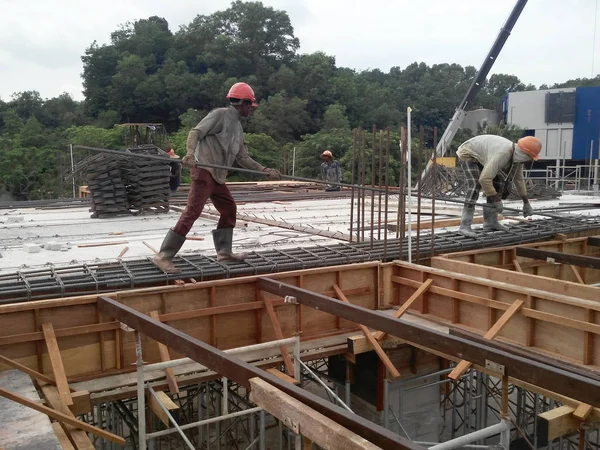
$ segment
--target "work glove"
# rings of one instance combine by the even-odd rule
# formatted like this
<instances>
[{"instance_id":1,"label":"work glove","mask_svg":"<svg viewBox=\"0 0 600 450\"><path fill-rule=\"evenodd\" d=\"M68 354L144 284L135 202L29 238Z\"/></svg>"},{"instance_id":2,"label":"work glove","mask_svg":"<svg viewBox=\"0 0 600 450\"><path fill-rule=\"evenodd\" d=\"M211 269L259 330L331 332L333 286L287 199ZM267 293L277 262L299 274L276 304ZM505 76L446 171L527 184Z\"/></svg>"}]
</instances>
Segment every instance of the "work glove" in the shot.
<instances>
[{"instance_id":1,"label":"work glove","mask_svg":"<svg viewBox=\"0 0 600 450\"><path fill-rule=\"evenodd\" d=\"M496 211L498 214L502 213L503 209L503 203L501 198L500 195L496 194L497 195L492 196L492 200L493 200Z\"/></svg>"},{"instance_id":2,"label":"work glove","mask_svg":"<svg viewBox=\"0 0 600 450\"><path fill-rule=\"evenodd\" d=\"M263 171L267 173L268 173L269 179L273 181L280 180L281 180L281 174L278 170L269 168L265 168Z\"/></svg>"},{"instance_id":3,"label":"work glove","mask_svg":"<svg viewBox=\"0 0 600 450\"><path fill-rule=\"evenodd\" d=\"M187 154L187 155L183 157L182 162L183 166L189 168L194 168L196 164L195 156L193 155Z\"/></svg>"},{"instance_id":4,"label":"work glove","mask_svg":"<svg viewBox=\"0 0 600 450\"><path fill-rule=\"evenodd\" d=\"M524 217L532 216L534 213L533 209L529 203L524 203L522 212Z\"/></svg>"}]
</instances>

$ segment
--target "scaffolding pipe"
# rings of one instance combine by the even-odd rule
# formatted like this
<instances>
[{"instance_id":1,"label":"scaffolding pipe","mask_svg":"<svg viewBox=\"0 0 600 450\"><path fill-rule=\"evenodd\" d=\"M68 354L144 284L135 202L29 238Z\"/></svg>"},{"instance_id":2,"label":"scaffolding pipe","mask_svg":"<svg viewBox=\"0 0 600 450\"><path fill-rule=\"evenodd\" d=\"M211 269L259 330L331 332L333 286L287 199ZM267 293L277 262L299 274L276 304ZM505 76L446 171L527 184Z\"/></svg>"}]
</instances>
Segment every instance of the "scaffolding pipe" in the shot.
<instances>
[{"instance_id":1,"label":"scaffolding pipe","mask_svg":"<svg viewBox=\"0 0 600 450\"><path fill-rule=\"evenodd\" d=\"M151 394L155 399L158 403L161 408L165 413L175 428L180 434L182 438L187 445L191 450L195 450L195 448L184 433L181 427L177 423L169 411L164 405L154 390L150 385L148 389Z\"/></svg>"},{"instance_id":2,"label":"scaffolding pipe","mask_svg":"<svg viewBox=\"0 0 600 450\"><path fill-rule=\"evenodd\" d=\"M510 421L506 420L503 420L499 423L482 429L430 447L429 450L452 450L464 447L467 444L481 440L500 434L501 436L501 445L507 450L508 450L506 436L510 431Z\"/></svg>"},{"instance_id":3,"label":"scaffolding pipe","mask_svg":"<svg viewBox=\"0 0 600 450\"><path fill-rule=\"evenodd\" d=\"M411 132L412 127L411 120L411 113L412 109L408 106L407 111L407 170L408 202L408 262L412 263L412 191L412 161L411 154L412 150L411 139L412 141Z\"/></svg>"},{"instance_id":4,"label":"scaffolding pipe","mask_svg":"<svg viewBox=\"0 0 600 450\"><path fill-rule=\"evenodd\" d=\"M297 360L300 364L320 385L324 387L326 391L336 399L341 406L350 412L353 412L326 384L320 379L320 377L315 374L305 363L300 360Z\"/></svg>"},{"instance_id":5,"label":"scaffolding pipe","mask_svg":"<svg viewBox=\"0 0 600 450\"><path fill-rule=\"evenodd\" d=\"M146 428L145 405L144 383L143 360L142 353L141 334L136 331L136 354L137 358L136 362L137 372L137 385L138 407L138 434L139 450L147 450L146 439Z\"/></svg>"},{"instance_id":6,"label":"scaffolding pipe","mask_svg":"<svg viewBox=\"0 0 600 450\"><path fill-rule=\"evenodd\" d=\"M180 426L180 430L186 430L197 426L201 426L219 422L225 420L259 412L263 410L261 407L254 407L248 409L227 414L216 417L211 418L198 421L193 423L187 424ZM173 428L150 433L147 435L147 439L152 439L174 433L178 429Z\"/></svg>"}]
</instances>

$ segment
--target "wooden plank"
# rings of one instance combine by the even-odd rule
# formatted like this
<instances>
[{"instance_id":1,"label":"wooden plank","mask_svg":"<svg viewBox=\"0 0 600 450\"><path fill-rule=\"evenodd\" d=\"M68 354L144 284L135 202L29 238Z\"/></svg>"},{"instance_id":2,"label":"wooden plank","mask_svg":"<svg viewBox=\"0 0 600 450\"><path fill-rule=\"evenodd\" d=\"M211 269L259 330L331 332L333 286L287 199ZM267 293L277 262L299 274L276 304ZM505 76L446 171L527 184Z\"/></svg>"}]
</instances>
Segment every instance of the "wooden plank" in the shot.
<instances>
[{"instance_id":1,"label":"wooden plank","mask_svg":"<svg viewBox=\"0 0 600 450\"><path fill-rule=\"evenodd\" d=\"M157 254L158 252L157 250L145 241L142 241L143 244L150 249L153 253Z\"/></svg>"},{"instance_id":2,"label":"wooden plank","mask_svg":"<svg viewBox=\"0 0 600 450\"><path fill-rule=\"evenodd\" d=\"M491 267L443 257L435 257L431 259L431 266L436 269L442 269L465 275L488 279L488 280L497 282L508 283L525 288L530 288L545 291L551 293L563 294L580 299L585 299L597 302L598 296L598 289L588 285L561 280L557 280L549 277L541 277L526 273L523 274L502 268Z\"/></svg>"},{"instance_id":3,"label":"wooden plank","mask_svg":"<svg viewBox=\"0 0 600 450\"><path fill-rule=\"evenodd\" d=\"M586 284L585 283L580 274L579 271L575 265L570 265L570 267L574 274L576 278L578 283L582 284Z\"/></svg>"},{"instance_id":4,"label":"wooden plank","mask_svg":"<svg viewBox=\"0 0 600 450\"><path fill-rule=\"evenodd\" d=\"M41 412L58 421L66 423L84 431L94 434L122 446L125 446L125 439L121 437L108 432L99 428L78 420L73 417L45 406L2 388L0 388L0 396L4 397L35 410Z\"/></svg>"},{"instance_id":5,"label":"wooden plank","mask_svg":"<svg viewBox=\"0 0 600 450\"><path fill-rule=\"evenodd\" d=\"M585 421L592 411L593 407L589 404L581 403L576 409L573 413L573 416L581 421Z\"/></svg>"},{"instance_id":6,"label":"wooden plank","mask_svg":"<svg viewBox=\"0 0 600 450\"><path fill-rule=\"evenodd\" d=\"M266 371L279 378L284 381L288 382L292 384L298 384L298 382L295 378L291 377L288 375L275 368L268 368L270 369L266 369Z\"/></svg>"},{"instance_id":7,"label":"wooden plank","mask_svg":"<svg viewBox=\"0 0 600 450\"><path fill-rule=\"evenodd\" d=\"M73 445L59 423L57 422L52 423L52 427L56 435L63 450L78 450Z\"/></svg>"},{"instance_id":8,"label":"wooden plank","mask_svg":"<svg viewBox=\"0 0 600 450\"><path fill-rule=\"evenodd\" d=\"M69 406L73 405L73 399L71 398L70 391L64 368L62 359L52 323L44 323L42 326L43 331L54 377L58 391L66 405Z\"/></svg>"},{"instance_id":9,"label":"wooden plank","mask_svg":"<svg viewBox=\"0 0 600 450\"><path fill-rule=\"evenodd\" d=\"M524 303L522 300L516 300L504 313L496 322L492 328L484 335L484 339L490 340L495 338L501 331L508 322L522 307ZM465 360L460 362L448 376L450 379L456 380L462 376L466 370L468 370L471 365L471 363Z\"/></svg>"},{"instance_id":10,"label":"wooden plank","mask_svg":"<svg viewBox=\"0 0 600 450\"><path fill-rule=\"evenodd\" d=\"M126 241L116 241L112 242L108 241L110 242L91 243L87 244L78 244L77 247L82 248L96 247L105 246L119 245L123 244L127 244L130 242Z\"/></svg>"},{"instance_id":11,"label":"wooden plank","mask_svg":"<svg viewBox=\"0 0 600 450\"><path fill-rule=\"evenodd\" d=\"M164 425L168 427L170 426L170 421L168 416L161 406L160 406L159 402L163 404L169 412L179 409L178 405L174 403L171 399L165 392L161 391L155 391L159 399L158 401L152 394L148 393L147 396L147 402L149 407Z\"/></svg>"},{"instance_id":12,"label":"wooden plank","mask_svg":"<svg viewBox=\"0 0 600 450\"><path fill-rule=\"evenodd\" d=\"M4 356L0 355L0 362L1 362L9 366L19 370L29 375L33 378L38 380L52 385L56 385L55 379L44 374L38 372L32 369Z\"/></svg>"},{"instance_id":13,"label":"wooden plank","mask_svg":"<svg viewBox=\"0 0 600 450\"><path fill-rule=\"evenodd\" d=\"M73 405L68 408L73 412L74 415L80 415L89 413L92 410L91 405L91 398L90 394L86 389L81 391L73 392L71 396L73 400Z\"/></svg>"},{"instance_id":14,"label":"wooden plank","mask_svg":"<svg viewBox=\"0 0 600 450\"><path fill-rule=\"evenodd\" d=\"M277 340L284 339L283 333L281 327L274 310L271 300L265 298L264 302L265 306L275 333L276 338ZM286 369L289 375L293 377L295 376L294 367L293 363L291 359L286 345L282 345L280 348Z\"/></svg>"},{"instance_id":15,"label":"wooden plank","mask_svg":"<svg viewBox=\"0 0 600 450\"><path fill-rule=\"evenodd\" d=\"M175 378L174 369L171 367L165 369L166 376L169 387L169 391L173 394L179 393L179 390L177 382ZM160 342L157 342L160 354L161 362L170 361L171 359L168 348L166 345ZM154 310L155 311L151 311L150 315L154 320L160 321L158 311Z\"/></svg>"},{"instance_id":16,"label":"wooden plank","mask_svg":"<svg viewBox=\"0 0 600 450\"><path fill-rule=\"evenodd\" d=\"M409 299L405 301L401 307L393 314L393 317L400 318L412 305L415 302L428 290L433 283L433 280L430 278L425 281L413 294ZM378 331L374 333L375 339L379 340L385 336L385 332Z\"/></svg>"},{"instance_id":17,"label":"wooden plank","mask_svg":"<svg viewBox=\"0 0 600 450\"><path fill-rule=\"evenodd\" d=\"M580 420L573 416L575 409L569 406L562 406L552 410L539 414L537 420L537 435L539 448L544 447L554 439L574 433L578 430L581 424Z\"/></svg>"},{"instance_id":18,"label":"wooden plank","mask_svg":"<svg viewBox=\"0 0 600 450\"><path fill-rule=\"evenodd\" d=\"M90 450L94 448L93 444L84 430L78 429L64 422L59 422L60 426L74 447L79 450ZM50 405L53 409L70 417L75 418L75 417L72 411L64 402L55 387L44 386L42 389L45 398L46 404Z\"/></svg>"},{"instance_id":19,"label":"wooden plank","mask_svg":"<svg viewBox=\"0 0 600 450\"><path fill-rule=\"evenodd\" d=\"M250 397L251 401L282 421L283 424L295 433L305 436L317 445L326 450L335 450L339 449L350 450L375 450L380 448L342 426L268 383L258 378L253 378L249 380L251 386Z\"/></svg>"},{"instance_id":20,"label":"wooden plank","mask_svg":"<svg viewBox=\"0 0 600 450\"><path fill-rule=\"evenodd\" d=\"M355 355L361 354L369 351L373 351L374 347L364 334L360 334L362 335L352 336L347 338L347 342L348 348L350 354ZM386 335L382 340L378 341L379 345L383 347L390 347L392 348L404 343L406 342L401 339L394 336Z\"/></svg>"},{"instance_id":21,"label":"wooden plank","mask_svg":"<svg viewBox=\"0 0 600 450\"><path fill-rule=\"evenodd\" d=\"M513 264L517 272L523 273L523 269L522 269L521 265L517 259L514 259L513 262Z\"/></svg>"},{"instance_id":22,"label":"wooden plank","mask_svg":"<svg viewBox=\"0 0 600 450\"><path fill-rule=\"evenodd\" d=\"M401 376L399 372L389 358L379 343L371 333L371 332L365 325L359 324L361 330L367 339L373 347L373 348L393 378L398 378ZM342 291L337 284L333 284L333 288L336 293L337 297L341 300L346 303L350 303Z\"/></svg>"}]
</instances>

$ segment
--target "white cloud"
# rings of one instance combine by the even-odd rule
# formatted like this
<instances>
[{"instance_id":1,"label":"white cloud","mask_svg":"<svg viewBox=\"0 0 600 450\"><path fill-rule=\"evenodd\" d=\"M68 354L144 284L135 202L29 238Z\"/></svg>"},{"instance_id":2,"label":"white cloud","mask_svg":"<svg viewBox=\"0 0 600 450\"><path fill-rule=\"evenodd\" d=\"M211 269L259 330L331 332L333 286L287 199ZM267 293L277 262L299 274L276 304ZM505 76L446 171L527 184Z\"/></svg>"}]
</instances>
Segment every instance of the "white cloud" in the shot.
<instances>
[{"instance_id":1,"label":"white cloud","mask_svg":"<svg viewBox=\"0 0 600 450\"><path fill-rule=\"evenodd\" d=\"M387 72L391 66L405 67L415 61L430 64L449 62L479 67L514 5L514 1L480 0L451 1L447 0L263 0L263 4L287 11L301 43L300 52L322 51L335 57L338 65L358 69L378 68ZM0 16L0 80L0 98L7 100L12 93L25 90L38 90L47 99L66 91L81 100L81 57L94 39L100 44L109 42L111 33L121 24L155 15L166 18L173 32L190 23L197 14L208 14L229 7L229 0L214 0L210 2L142 0L87 2L75 0L28 0L1 0L3 12ZM529 0L491 73L509 73L518 76L523 82L537 85L565 81L572 78L592 76L592 56L596 0ZM596 36L594 76L600 72L600 31Z\"/></svg>"}]
</instances>

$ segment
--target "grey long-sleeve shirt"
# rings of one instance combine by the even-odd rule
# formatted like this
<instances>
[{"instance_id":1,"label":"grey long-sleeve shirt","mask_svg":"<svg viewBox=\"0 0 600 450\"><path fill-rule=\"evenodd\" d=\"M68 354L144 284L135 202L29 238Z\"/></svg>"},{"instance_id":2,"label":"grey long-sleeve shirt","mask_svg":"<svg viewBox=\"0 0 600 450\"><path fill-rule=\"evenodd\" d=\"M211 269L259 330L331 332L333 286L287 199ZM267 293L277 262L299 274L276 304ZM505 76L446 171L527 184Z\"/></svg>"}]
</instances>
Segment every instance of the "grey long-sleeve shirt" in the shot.
<instances>
[{"instance_id":1,"label":"grey long-sleeve shirt","mask_svg":"<svg viewBox=\"0 0 600 450\"><path fill-rule=\"evenodd\" d=\"M213 110L193 129L189 132L187 142L187 154L193 153L200 164L210 164L231 167L236 160L240 166L248 169L261 171L266 168L251 158L248 152L239 114L235 108L232 106ZM205 170L209 171L217 183L224 184L227 176L227 170L206 167Z\"/></svg>"},{"instance_id":2,"label":"grey long-sleeve shirt","mask_svg":"<svg viewBox=\"0 0 600 450\"><path fill-rule=\"evenodd\" d=\"M513 153L516 146L513 147L513 142L503 137L495 135L480 135L466 141L457 149L457 156L464 161L472 161L477 162L483 166L479 180L485 195L489 197L497 194L492 181L501 170L506 174L510 172L512 165L516 165L513 181L518 194L522 197L526 196L527 194L523 172L523 163L514 161Z\"/></svg>"}]
</instances>

